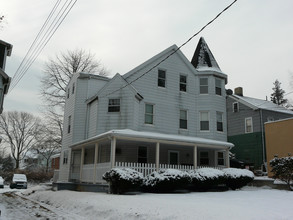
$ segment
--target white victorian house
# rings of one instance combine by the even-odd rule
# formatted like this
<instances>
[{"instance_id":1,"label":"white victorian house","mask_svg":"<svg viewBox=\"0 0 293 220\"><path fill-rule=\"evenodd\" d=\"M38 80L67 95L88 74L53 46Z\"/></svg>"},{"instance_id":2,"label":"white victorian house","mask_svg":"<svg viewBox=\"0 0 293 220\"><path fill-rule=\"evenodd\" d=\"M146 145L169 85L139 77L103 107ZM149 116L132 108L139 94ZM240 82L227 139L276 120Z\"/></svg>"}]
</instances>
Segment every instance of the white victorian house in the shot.
<instances>
[{"instance_id":1,"label":"white victorian house","mask_svg":"<svg viewBox=\"0 0 293 220\"><path fill-rule=\"evenodd\" d=\"M128 167L138 170L145 175L161 168L193 169L200 166L219 167L229 167L229 151L234 145L227 142L226 107L226 91L227 75L222 72L203 38L199 42L191 62L186 58L176 45L171 46L124 75L117 74L111 79L105 77L83 73L74 74L67 87L67 97L64 116L64 131L59 176L59 182L103 183L102 175L108 170L114 167ZM171 56L162 62L167 56Z\"/></svg>"}]
</instances>

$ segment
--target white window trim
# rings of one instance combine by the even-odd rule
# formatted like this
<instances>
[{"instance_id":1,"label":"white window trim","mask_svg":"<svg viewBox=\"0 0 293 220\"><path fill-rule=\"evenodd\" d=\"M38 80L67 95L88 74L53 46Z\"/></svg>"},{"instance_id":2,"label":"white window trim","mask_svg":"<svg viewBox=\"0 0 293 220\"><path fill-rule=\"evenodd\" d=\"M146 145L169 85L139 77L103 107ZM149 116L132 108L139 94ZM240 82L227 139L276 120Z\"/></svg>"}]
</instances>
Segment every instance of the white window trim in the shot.
<instances>
[{"instance_id":1,"label":"white window trim","mask_svg":"<svg viewBox=\"0 0 293 220\"><path fill-rule=\"evenodd\" d=\"M209 95L209 77L200 77L199 80L199 94L202 95ZM201 93L200 90L201 84L200 83L200 79L207 79L207 85L204 86L207 86L208 89L206 90L208 90L207 93Z\"/></svg>"},{"instance_id":2,"label":"white window trim","mask_svg":"<svg viewBox=\"0 0 293 220\"><path fill-rule=\"evenodd\" d=\"M253 133L253 121L252 117L249 117L245 118L245 133ZM247 132L247 127L246 124L247 126L246 122L247 120L251 119L251 132Z\"/></svg>"},{"instance_id":3,"label":"white window trim","mask_svg":"<svg viewBox=\"0 0 293 220\"><path fill-rule=\"evenodd\" d=\"M151 103L144 103L144 112L143 119L144 125L149 126L154 126L155 124L155 104ZM151 124L145 123L146 108L146 105L152 105L153 107L153 123Z\"/></svg>"},{"instance_id":4,"label":"white window trim","mask_svg":"<svg viewBox=\"0 0 293 220\"><path fill-rule=\"evenodd\" d=\"M202 132L210 132L210 126L211 128L210 124L211 120L210 122L210 112L208 111L200 111L199 114L199 131ZM209 128L208 130L201 130L201 124L200 126L201 118L201 113L204 113L202 112L207 112L208 114Z\"/></svg>"},{"instance_id":5,"label":"white window trim","mask_svg":"<svg viewBox=\"0 0 293 220\"><path fill-rule=\"evenodd\" d=\"M179 74L179 91L183 93L187 93L187 86L188 78L187 80L188 76L185 74ZM180 79L181 76L185 76L186 78L186 83L181 83L184 84L185 84L186 88L186 91L181 91L180 88L181 84Z\"/></svg>"},{"instance_id":6,"label":"white window trim","mask_svg":"<svg viewBox=\"0 0 293 220\"><path fill-rule=\"evenodd\" d=\"M234 113L239 112L239 102L233 102L232 105L232 110ZM237 104L237 111L234 111L234 104Z\"/></svg>"},{"instance_id":7,"label":"white window trim","mask_svg":"<svg viewBox=\"0 0 293 220\"><path fill-rule=\"evenodd\" d=\"M157 87L162 89L166 89L167 87L167 70L165 69L158 68L157 73ZM165 86L163 87L158 85L159 75L159 71L164 71L165 73Z\"/></svg>"},{"instance_id":8,"label":"white window trim","mask_svg":"<svg viewBox=\"0 0 293 220\"><path fill-rule=\"evenodd\" d=\"M226 167L227 162L226 164L226 162L225 151L219 150L220 151L215 151L215 161L217 165L218 166L222 167ZM219 160L218 155L219 152L222 152L223 153L223 157L224 163L223 165L219 165L218 162L218 158Z\"/></svg>"},{"instance_id":9,"label":"white window trim","mask_svg":"<svg viewBox=\"0 0 293 220\"><path fill-rule=\"evenodd\" d=\"M172 150L168 150L168 164L170 164L170 153L177 153L177 165L179 165L179 161L180 155L179 156L180 152L178 151Z\"/></svg>"},{"instance_id":10,"label":"white window trim","mask_svg":"<svg viewBox=\"0 0 293 220\"><path fill-rule=\"evenodd\" d=\"M224 117L224 113L219 111L216 111L216 131L220 133L223 133L224 131ZM217 114L220 113L221 113L222 119L222 128L223 130L221 131L220 132L217 128L217 122L218 124L217 118Z\"/></svg>"},{"instance_id":11,"label":"white window trim","mask_svg":"<svg viewBox=\"0 0 293 220\"><path fill-rule=\"evenodd\" d=\"M186 130L184 131L188 130L188 110L186 109L179 109L179 129L182 130ZM186 111L186 116L187 128L181 128L180 125L180 119L181 121L180 115L180 111Z\"/></svg>"},{"instance_id":12,"label":"white window trim","mask_svg":"<svg viewBox=\"0 0 293 220\"><path fill-rule=\"evenodd\" d=\"M199 156L198 160L199 158L198 162L200 167L201 166L209 166L211 161L210 158L210 152L207 150L200 150L199 153L198 157ZM201 159L200 161L201 157L201 153L203 152L207 152L208 153L208 157L207 157L209 161L208 165L206 164L201 164Z\"/></svg>"}]
</instances>

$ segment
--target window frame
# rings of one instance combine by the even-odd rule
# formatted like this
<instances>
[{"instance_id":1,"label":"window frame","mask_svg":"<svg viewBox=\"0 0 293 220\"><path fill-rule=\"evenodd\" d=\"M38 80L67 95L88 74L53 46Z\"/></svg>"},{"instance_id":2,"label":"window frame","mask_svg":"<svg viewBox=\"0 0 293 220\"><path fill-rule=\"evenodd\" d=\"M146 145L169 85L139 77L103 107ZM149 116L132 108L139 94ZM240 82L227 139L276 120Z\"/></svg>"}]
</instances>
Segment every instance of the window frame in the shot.
<instances>
[{"instance_id":1,"label":"window frame","mask_svg":"<svg viewBox=\"0 0 293 220\"><path fill-rule=\"evenodd\" d=\"M199 114L200 112L199 120L200 118L199 122L200 120L200 131L203 132L209 132L210 130L210 112L208 111L200 111ZM208 115L208 121L203 121L202 118L202 113L207 113ZM208 129L204 130L202 128L202 122L208 122Z\"/></svg>"},{"instance_id":2,"label":"window frame","mask_svg":"<svg viewBox=\"0 0 293 220\"><path fill-rule=\"evenodd\" d=\"M210 156L209 151L203 151L205 150L199 152L199 165L202 166L209 166L210 162ZM207 153L207 157L202 157L202 153ZM203 164L202 159L206 159L207 161L207 163L204 163Z\"/></svg>"},{"instance_id":3,"label":"window frame","mask_svg":"<svg viewBox=\"0 0 293 220\"><path fill-rule=\"evenodd\" d=\"M199 80L199 91L200 89L199 94L204 95L209 94L209 78L207 77L200 77ZM206 79L207 83L208 84L203 84L202 85L201 80L203 80ZM206 92L202 92L202 89L205 88L205 86L207 91Z\"/></svg>"},{"instance_id":4,"label":"window frame","mask_svg":"<svg viewBox=\"0 0 293 220\"><path fill-rule=\"evenodd\" d=\"M182 92L187 92L187 75L181 74L180 73L179 80L179 91ZM185 78L185 82L183 82L181 81L181 77L184 77Z\"/></svg>"},{"instance_id":5,"label":"window frame","mask_svg":"<svg viewBox=\"0 0 293 220\"><path fill-rule=\"evenodd\" d=\"M217 78L215 78L215 94L221 96L222 96L222 83L221 79ZM219 84L219 85L216 84L220 83Z\"/></svg>"},{"instance_id":6,"label":"window frame","mask_svg":"<svg viewBox=\"0 0 293 220\"><path fill-rule=\"evenodd\" d=\"M216 128L218 132L224 132L224 120L223 116L224 116L223 112L221 112L217 111L216 114ZM219 113L221 117L221 121L218 121L218 117ZM219 130L219 123L221 123L221 130Z\"/></svg>"},{"instance_id":7,"label":"window frame","mask_svg":"<svg viewBox=\"0 0 293 220\"><path fill-rule=\"evenodd\" d=\"M225 152L223 151L216 151L216 161L218 166L225 166L226 165L225 160ZM218 154L222 154L222 158L218 156L220 155ZM220 160L222 163L221 165L219 162Z\"/></svg>"},{"instance_id":8,"label":"window frame","mask_svg":"<svg viewBox=\"0 0 293 220\"><path fill-rule=\"evenodd\" d=\"M234 113L239 112L239 102L234 102L232 103L232 110ZM234 106L237 106L237 109L235 109L235 107ZM236 111L235 110L236 110Z\"/></svg>"},{"instance_id":9,"label":"window frame","mask_svg":"<svg viewBox=\"0 0 293 220\"><path fill-rule=\"evenodd\" d=\"M121 110L121 99L119 98L109 98L108 101L108 113L119 113ZM115 103L117 104L113 103L115 104L110 103L111 100L115 102L115 101L119 100L119 104ZM116 108L119 107L118 111L114 109ZM111 111L109 110L112 109Z\"/></svg>"},{"instance_id":10,"label":"window frame","mask_svg":"<svg viewBox=\"0 0 293 220\"><path fill-rule=\"evenodd\" d=\"M154 104L149 103L145 103L144 116L144 124L149 125L154 125ZM146 107L147 105L152 106L152 113L146 112L147 108ZM146 122L146 118L147 116L151 116L152 120L152 123L148 123Z\"/></svg>"},{"instance_id":11,"label":"window frame","mask_svg":"<svg viewBox=\"0 0 293 220\"><path fill-rule=\"evenodd\" d=\"M148 147L144 146L138 146L137 151L137 162L140 163L147 163L148 161ZM145 157L141 157L140 154L140 149L142 149L143 147L146 151L146 156ZM140 159L145 159L145 162L140 162Z\"/></svg>"},{"instance_id":12,"label":"window frame","mask_svg":"<svg viewBox=\"0 0 293 220\"><path fill-rule=\"evenodd\" d=\"M72 116L70 116L72 115L68 116L68 120L67 131L68 134L71 133L71 126L72 120Z\"/></svg>"},{"instance_id":13,"label":"window frame","mask_svg":"<svg viewBox=\"0 0 293 220\"><path fill-rule=\"evenodd\" d=\"M157 82L157 86L161 88L166 88L166 79L167 71L162 69L158 69L158 73L157 77L158 75ZM164 77L162 77L161 78L160 73L164 73ZM160 84L163 83L163 85Z\"/></svg>"},{"instance_id":14,"label":"window frame","mask_svg":"<svg viewBox=\"0 0 293 220\"><path fill-rule=\"evenodd\" d=\"M246 117L245 120L245 133L253 133L253 121L252 117ZM251 120L249 121L251 121L251 125L249 126L251 126L251 130L249 132L248 130L247 121Z\"/></svg>"},{"instance_id":15,"label":"window frame","mask_svg":"<svg viewBox=\"0 0 293 220\"><path fill-rule=\"evenodd\" d=\"M188 128L188 111L184 109L180 109L179 112L179 128L182 129L187 130ZM182 119L181 116L181 111L184 111L186 115L186 119ZM180 122L185 122L186 126L187 127L181 127L181 125L182 123Z\"/></svg>"}]
</instances>

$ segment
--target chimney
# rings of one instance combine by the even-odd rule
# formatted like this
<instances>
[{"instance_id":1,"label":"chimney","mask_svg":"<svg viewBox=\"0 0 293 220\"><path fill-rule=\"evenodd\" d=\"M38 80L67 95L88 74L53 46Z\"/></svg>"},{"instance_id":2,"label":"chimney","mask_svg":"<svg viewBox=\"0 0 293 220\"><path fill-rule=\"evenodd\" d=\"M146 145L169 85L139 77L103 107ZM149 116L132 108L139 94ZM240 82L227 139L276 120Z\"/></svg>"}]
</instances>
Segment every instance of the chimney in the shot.
<instances>
[{"instance_id":1,"label":"chimney","mask_svg":"<svg viewBox=\"0 0 293 220\"><path fill-rule=\"evenodd\" d=\"M239 96L243 96L243 88L242 87L238 87L234 89L234 94L235 94Z\"/></svg>"}]
</instances>

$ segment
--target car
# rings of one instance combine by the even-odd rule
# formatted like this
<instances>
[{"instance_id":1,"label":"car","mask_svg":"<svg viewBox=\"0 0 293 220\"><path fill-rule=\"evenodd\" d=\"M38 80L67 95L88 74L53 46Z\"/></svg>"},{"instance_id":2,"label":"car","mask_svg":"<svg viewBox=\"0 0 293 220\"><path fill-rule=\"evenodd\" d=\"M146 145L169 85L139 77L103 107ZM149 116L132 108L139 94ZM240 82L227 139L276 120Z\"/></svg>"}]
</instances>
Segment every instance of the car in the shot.
<instances>
[{"instance_id":1,"label":"car","mask_svg":"<svg viewBox=\"0 0 293 220\"><path fill-rule=\"evenodd\" d=\"M4 181L2 177L0 175L0 188L4 188Z\"/></svg>"},{"instance_id":2,"label":"car","mask_svg":"<svg viewBox=\"0 0 293 220\"><path fill-rule=\"evenodd\" d=\"M12 189L16 188L21 189L27 189L27 178L25 174L14 174L12 180L11 185L10 183L10 188Z\"/></svg>"}]
</instances>

